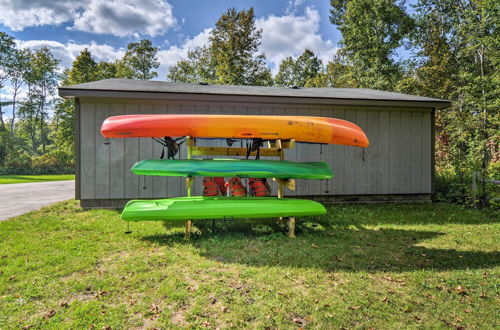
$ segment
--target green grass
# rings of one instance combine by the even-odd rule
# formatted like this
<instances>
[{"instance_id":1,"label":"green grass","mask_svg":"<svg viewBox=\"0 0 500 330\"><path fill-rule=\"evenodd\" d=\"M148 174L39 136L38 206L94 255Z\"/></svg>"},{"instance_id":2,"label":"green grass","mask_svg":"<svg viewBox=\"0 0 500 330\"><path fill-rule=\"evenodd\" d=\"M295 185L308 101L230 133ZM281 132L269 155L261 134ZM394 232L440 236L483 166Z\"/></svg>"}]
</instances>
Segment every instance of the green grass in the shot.
<instances>
[{"instance_id":1,"label":"green grass","mask_svg":"<svg viewBox=\"0 0 500 330\"><path fill-rule=\"evenodd\" d=\"M36 182L57 181L70 180L74 180L76 175L70 174L65 174L63 175L0 175L0 184L8 184L21 183Z\"/></svg>"},{"instance_id":2,"label":"green grass","mask_svg":"<svg viewBox=\"0 0 500 330\"><path fill-rule=\"evenodd\" d=\"M500 327L499 316L500 253L499 248L500 227L498 215L490 211L478 211L450 205L403 205L337 206L330 208L329 215L301 224L296 240L286 238L281 230L263 224L234 226L227 224L213 235L207 230L184 242L181 228L166 229L160 222L131 223L132 234L124 234L125 224L120 220L118 211L105 210L81 211L72 200L0 223L0 329L25 327L61 329L68 328L176 328L197 327L220 328L397 328L462 328L491 329Z\"/></svg>"}]
</instances>

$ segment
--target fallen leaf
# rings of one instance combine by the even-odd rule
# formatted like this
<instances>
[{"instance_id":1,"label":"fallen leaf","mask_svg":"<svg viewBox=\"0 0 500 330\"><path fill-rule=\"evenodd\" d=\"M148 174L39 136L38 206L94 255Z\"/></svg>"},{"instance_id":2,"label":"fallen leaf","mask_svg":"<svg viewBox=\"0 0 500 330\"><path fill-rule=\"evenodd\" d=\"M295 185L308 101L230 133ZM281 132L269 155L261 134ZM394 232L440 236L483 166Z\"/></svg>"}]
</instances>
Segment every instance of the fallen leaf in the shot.
<instances>
[{"instance_id":1,"label":"fallen leaf","mask_svg":"<svg viewBox=\"0 0 500 330\"><path fill-rule=\"evenodd\" d=\"M69 304L66 302L61 302L60 305L62 307L69 307Z\"/></svg>"},{"instance_id":2,"label":"fallen leaf","mask_svg":"<svg viewBox=\"0 0 500 330\"><path fill-rule=\"evenodd\" d=\"M362 306L349 306L349 309L354 310L356 310L360 308Z\"/></svg>"},{"instance_id":3,"label":"fallen leaf","mask_svg":"<svg viewBox=\"0 0 500 330\"><path fill-rule=\"evenodd\" d=\"M102 329L105 330L111 330L112 329L111 326L107 325L105 325L105 327L104 325Z\"/></svg>"},{"instance_id":4,"label":"fallen leaf","mask_svg":"<svg viewBox=\"0 0 500 330\"><path fill-rule=\"evenodd\" d=\"M320 247L314 244L311 244L311 247L315 248L319 248Z\"/></svg>"},{"instance_id":5,"label":"fallen leaf","mask_svg":"<svg viewBox=\"0 0 500 330\"><path fill-rule=\"evenodd\" d=\"M488 298L486 294L485 293L481 293L479 297L482 298Z\"/></svg>"},{"instance_id":6,"label":"fallen leaf","mask_svg":"<svg viewBox=\"0 0 500 330\"><path fill-rule=\"evenodd\" d=\"M161 311L159 307L155 305L153 305L150 307L150 311L154 314L159 314Z\"/></svg>"},{"instance_id":7,"label":"fallen leaf","mask_svg":"<svg viewBox=\"0 0 500 330\"><path fill-rule=\"evenodd\" d=\"M388 301L388 297L386 296L380 300L383 302L387 302Z\"/></svg>"},{"instance_id":8,"label":"fallen leaf","mask_svg":"<svg viewBox=\"0 0 500 330\"><path fill-rule=\"evenodd\" d=\"M456 286L458 287L454 290L459 294L465 296L467 295L467 293L465 289L461 286Z\"/></svg>"},{"instance_id":9,"label":"fallen leaf","mask_svg":"<svg viewBox=\"0 0 500 330\"><path fill-rule=\"evenodd\" d=\"M9 279L9 281L11 281L16 278L16 275L12 275Z\"/></svg>"},{"instance_id":10,"label":"fallen leaf","mask_svg":"<svg viewBox=\"0 0 500 330\"><path fill-rule=\"evenodd\" d=\"M26 325L22 327L24 328L22 329L29 329L34 326L32 325Z\"/></svg>"},{"instance_id":11,"label":"fallen leaf","mask_svg":"<svg viewBox=\"0 0 500 330\"><path fill-rule=\"evenodd\" d=\"M304 326L306 324L306 320L302 317L298 316L293 318L293 322L301 326Z\"/></svg>"},{"instance_id":12,"label":"fallen leaf","mask_svg":"<svg viewBox=\"0 0 500 330\"><path fill-rule=\"evenodd\" d=\"M56 314L56 311L54 310L49 311L47 314L45 314L44 318L47 319L51 318L52 317Z\"/></svg>"},{"instance_id":13,"label":"fallen leaf","mask_svg":"<svg viewBox=\"0 0 500 330\"><path fill-rule=\"evenodd\" d=\"M229 308L224 306L221 306L221 310L224 314L225 313L229 311Z\"/></svg>"}]
</instances>

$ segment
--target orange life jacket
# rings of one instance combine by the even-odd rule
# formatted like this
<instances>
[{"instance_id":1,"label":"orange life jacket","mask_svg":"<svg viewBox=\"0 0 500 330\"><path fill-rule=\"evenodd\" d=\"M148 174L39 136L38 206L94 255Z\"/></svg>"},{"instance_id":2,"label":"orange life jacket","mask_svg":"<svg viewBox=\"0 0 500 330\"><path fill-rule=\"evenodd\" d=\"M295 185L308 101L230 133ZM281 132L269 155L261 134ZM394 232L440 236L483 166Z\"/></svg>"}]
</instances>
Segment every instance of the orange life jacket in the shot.
<instances>
[{"instance_id":1,"label":"orange life jacket","mask_svg":"<svg viewBox=\"0 0 500 330\"><path fill-rule=\"evenodd\" d=\"M203 180L203 196L215 196L219 195L219 190L218 186L212 177L204 177Z\"/></svg>"},{"instance_id":2,"label":"orange life jacket","mask_svg":"<svg viewBox=\"0 0 500 330\"><path fill-rule=\"evenodd\" d=\"M262 197L269 196L271 192L271 188L266 179L254 178L250 178L249 181L249 187L251 191L253 196L258 197Z\"/></svg>"},{"instance_id":3,"label":"orange life jacket","mask_svg":"<svg viewBox=\"0 0 500 330\"><path fill-rule=\"evenodd\" d=\"M240 178L238 177L233 177L228 181L228 185L230 190L231 196L240 197L246 196L247 194L246 188L243 185Z\"/></svg>"}]
</instances>

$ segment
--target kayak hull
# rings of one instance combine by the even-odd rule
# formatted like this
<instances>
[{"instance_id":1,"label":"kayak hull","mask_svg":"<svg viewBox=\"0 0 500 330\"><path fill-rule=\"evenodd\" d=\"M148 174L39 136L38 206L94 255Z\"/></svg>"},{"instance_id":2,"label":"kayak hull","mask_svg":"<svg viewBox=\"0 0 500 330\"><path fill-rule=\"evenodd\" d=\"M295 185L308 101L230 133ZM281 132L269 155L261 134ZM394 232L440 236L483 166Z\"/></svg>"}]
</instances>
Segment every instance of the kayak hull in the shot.
<instances>
[{"instance_id":1,"label":"kayak hull","mask_svg":"<svg viewBox=\"0 0 500 330\"><path fill-rule=\"evenodd\" d=\"M328 163L324 162L296 162L277 160L250 160L228 159L200 160L202 159L181 160L161 159L147 159L139 162L134 165L131 170L134 174L141 175L188 177L198 176L219 177L235 177L262 178L281 178L286 179L291 178L317 180L327 180L333 177L332 171Z\"/></svg>"},{"instance_id":2,"label":"kayak hull","mask_svg":"<svg viewBox=\"0 0 500 330\"><path fill-rule=\"evenodd\" d=\"M264 218L309 216L325 214L326 210L322 204L311 200L301 199L277 198L265 197L267 198L249 197L213 197L198 196L194 197L183 197L155 200L133 200L127 203L121 215L122 219L126 221L164 221L187 220L212 219L237 218Z\"/></svg>"},{"instance_id":3,"label":"kayak hull","mask_svg":"<svg viewBox=\"0 0 500 330\"><path fill-rule=\"evenodd\" d=\"M266 116L234 115L201 115L150 114L146 115L126 115L109 117L102 123L101 134L106 138L149 137L162 138L166 136L175 137L187 136L202 138L224 138L247 139L259 138L267 140L286 139L292 139L302 142L349 145L360 147L368 147L369 143L367 137L360 127L348 121L332 118L300 116Z\"/></svg>"}]
</instances>

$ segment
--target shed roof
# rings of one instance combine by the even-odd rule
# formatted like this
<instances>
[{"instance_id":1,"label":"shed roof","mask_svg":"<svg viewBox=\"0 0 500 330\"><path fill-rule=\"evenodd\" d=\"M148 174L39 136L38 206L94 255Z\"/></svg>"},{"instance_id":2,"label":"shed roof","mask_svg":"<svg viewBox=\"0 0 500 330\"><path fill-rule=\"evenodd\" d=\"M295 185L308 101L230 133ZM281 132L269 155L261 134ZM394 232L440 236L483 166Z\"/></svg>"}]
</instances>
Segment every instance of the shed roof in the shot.
<instances>
[{"instance_id":1,"label":"shed roof","mask_svg":"<svg viewBox=\"0 0 500 330\"><path fill-rule=\"evenodd\" d=\"M152 98L167 94L190 94L244 96L263 97L279 97L309 99L355 100L371 101L378 103L381 101L413 104L421 106L446 107L450 105L449 101L440 99L376 90L360 88L296 88L257 86L245 86L223 85L200 84L122 79L107 79L97 81L68 86L59 86L59 95L63 97L80 97L84 96L109 97L124 96L123 92L126 92L127 97L150 95Z\"/></svg>"}]
</instances>

